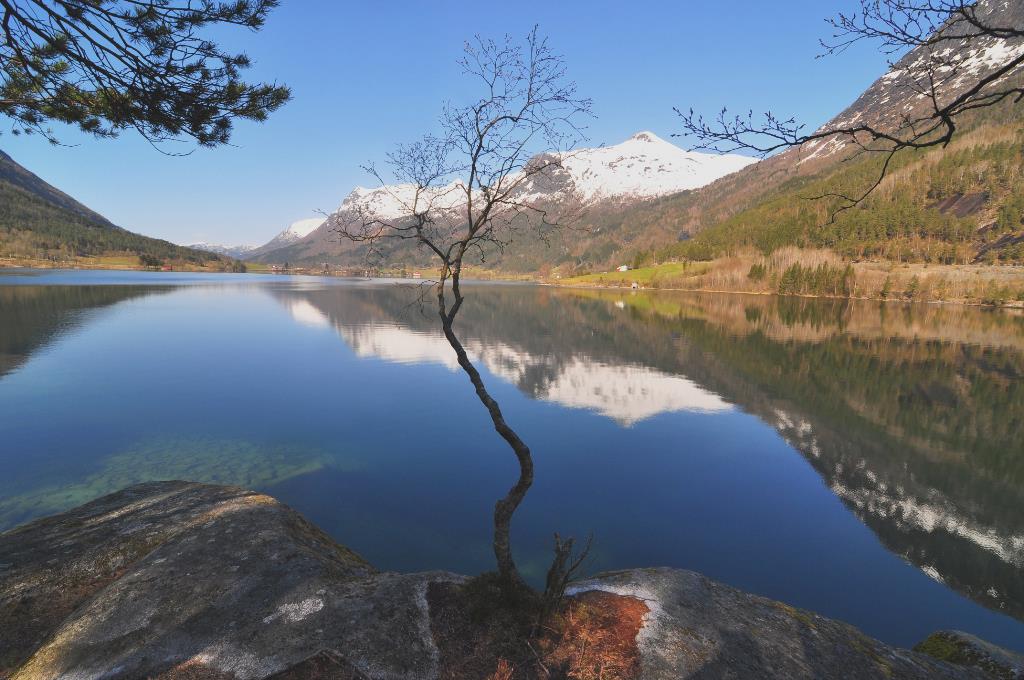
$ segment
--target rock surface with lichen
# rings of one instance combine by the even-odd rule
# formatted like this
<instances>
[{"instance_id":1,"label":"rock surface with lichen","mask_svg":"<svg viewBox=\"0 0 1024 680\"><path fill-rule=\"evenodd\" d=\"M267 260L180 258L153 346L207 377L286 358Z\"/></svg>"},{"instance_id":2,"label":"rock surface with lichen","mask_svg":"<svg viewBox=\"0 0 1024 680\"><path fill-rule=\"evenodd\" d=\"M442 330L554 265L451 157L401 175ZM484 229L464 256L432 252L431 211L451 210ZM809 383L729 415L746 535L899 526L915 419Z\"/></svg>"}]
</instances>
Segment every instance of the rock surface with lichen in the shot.
<instances>
[{"instance_id":1,"label":"rock surface with lichen","mask_svg":"<svg viewBox=\"0 0 1024 680\"><path fill-rule=\"evenodd\" d=\"M0 534L0 679L94 678L239 679L273 678L410 679L451 677L459 659L442 658L453 646L434 639L428 591L464 584L465 577L442 572L402 574L380 572L273 498L242 489L183 482L156 482L134 486L70 511ZM992 666L961 665L879 643L845 624L724 586L692 572L653 568L605 574L574 586L576 597L597 591L642 601L646 609L635 640L637 661L632 676L644 678L819 678L992 678ZM985 659L1000 658L1000 650L989 647ZM523 667L512 677L533 677Z\"/></svg>"},{"instance_id":2,"label":"rock surface with lichen","mask_svg":"<svg viewBox=\"0 0 1024 680\"><path fill-rule=\"evenodd\" d=\"M997 646L968 633L960 631L938 631L916 645L915 650L955 664L981 668L992 676L1001 680L1024 680L1024 654L1016 653Z\"/></svg>"},{"instance_id":3,"label":"rock surface with lichen","mask_svg":"<svg viewBox=\"0 0 1024 680\"><path fill-rule=\"evenodd\" d=\"M239 489L178 482L140 484L67 512L0 535L0 554L6 566L0 586L0 678L266 678L322 657L322 666L351 667L369 677L426 678L436 673L436 651L430 639L424 595L429 582L459 578L441 573L408 574L380 573L353 552L335 543L296 513L270 497ZM329 651L339 650L342 660L332 660Z\"/></svg>"}]
</instances>

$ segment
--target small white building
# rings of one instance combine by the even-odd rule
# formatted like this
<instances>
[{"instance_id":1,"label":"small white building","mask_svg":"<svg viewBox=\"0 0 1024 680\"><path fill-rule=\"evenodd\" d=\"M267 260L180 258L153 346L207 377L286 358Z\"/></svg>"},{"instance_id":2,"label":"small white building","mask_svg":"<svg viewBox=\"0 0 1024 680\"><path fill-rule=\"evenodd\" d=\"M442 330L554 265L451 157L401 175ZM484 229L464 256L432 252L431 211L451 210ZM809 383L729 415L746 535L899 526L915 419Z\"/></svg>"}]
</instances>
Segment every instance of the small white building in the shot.
<instances>
[{"instance_id":1,"label":"small white building","mask_svg":"<svg viewBox=\"0 0 1024 680\"><path fill-rule=\"evenodd\" d=\"M621 266L617 267L617 271L622 272L630 271L628 270L630 269L629 265L619 265Z\"/></svg>"}]
</instances>

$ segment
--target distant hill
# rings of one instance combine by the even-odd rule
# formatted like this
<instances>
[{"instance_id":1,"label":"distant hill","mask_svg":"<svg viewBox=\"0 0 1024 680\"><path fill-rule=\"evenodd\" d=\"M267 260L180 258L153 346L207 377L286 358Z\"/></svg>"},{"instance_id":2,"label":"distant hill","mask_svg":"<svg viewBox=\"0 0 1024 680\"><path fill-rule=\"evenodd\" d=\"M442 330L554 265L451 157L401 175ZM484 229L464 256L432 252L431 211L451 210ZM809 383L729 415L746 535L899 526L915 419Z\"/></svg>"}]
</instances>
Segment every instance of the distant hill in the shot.
<instances>
[{"instance_id":1,"label":"distant hill","mask_svg":"<svg viewBox=\"0 0 1024 680\"><path fill-rule=\"evenodd\" d=\"M268 254L276 252L300 241L324 224L326 217L320 216L296 221L292 223L267 243L252 250L245 254L245 259L257 261L277 261L275 256L270 259L265 258Z\"/></svg>"},{"instance_id":2,"label":"distant hill","mask_svg":"<svg viewBox=\"0 0 1024 680\"><path fill-rule=\"evenodd\" d=\"M0 151L0 260L15 264L60 263L72 266L101 258L122 266L165 265L187 268L226 270L238 267L237 263L227 257L180 246L125 230L46 182Z\"/></svg>"}]
</instances>

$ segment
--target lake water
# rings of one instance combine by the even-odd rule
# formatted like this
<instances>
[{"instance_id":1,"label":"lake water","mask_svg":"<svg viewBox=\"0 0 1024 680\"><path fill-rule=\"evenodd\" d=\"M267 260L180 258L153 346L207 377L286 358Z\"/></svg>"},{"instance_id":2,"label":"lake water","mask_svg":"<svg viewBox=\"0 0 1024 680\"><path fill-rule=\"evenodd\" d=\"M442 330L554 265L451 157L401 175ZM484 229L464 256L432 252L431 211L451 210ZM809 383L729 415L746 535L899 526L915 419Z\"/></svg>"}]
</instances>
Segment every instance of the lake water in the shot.
<instances>
[{"instance_id":1,"label":"lake water","mask_svg":"<svg viewBox=\"0 0 1024 680\"><path fill-rule=\"evenodd\" d=\"M514 521L513 544L522 570L536 582L547 568L552 532L595 537L591 570L664 565L693 569L730 584L853 623L878 638L907 647L938 628L958 628L1024 651L1024 316L1007 311L753 296L555 289L522 285L471 285L457 328L509 421L533 448L537 479ZM430 312L416 305L417 289L395 283L264 276L8 271L0 274L0 530L71 507L138 481L180 478L241 485L274 494L383 569L477 572L491 568L490 511L518 473L514 458L495 433Z\"/></svg>"}]
</instances>

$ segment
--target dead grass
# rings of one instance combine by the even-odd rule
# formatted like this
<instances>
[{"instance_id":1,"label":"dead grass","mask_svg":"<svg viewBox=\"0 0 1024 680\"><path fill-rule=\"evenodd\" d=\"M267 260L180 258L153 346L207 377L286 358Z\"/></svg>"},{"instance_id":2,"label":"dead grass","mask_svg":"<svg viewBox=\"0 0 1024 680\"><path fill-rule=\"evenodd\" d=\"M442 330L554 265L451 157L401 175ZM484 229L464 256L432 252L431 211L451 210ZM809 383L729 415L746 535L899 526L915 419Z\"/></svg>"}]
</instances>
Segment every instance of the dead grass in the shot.
<instances>
[{"instance_id":1,"label":"dead grass","mask_svg":"<svg viewBox=\"0 0 1024 680\"><path fill-rule=\"evenodd\" d=\"M1007 265L981 265L900 264L887 262L849 262L830 250L784 247L765 257L751 248L707 263L692 263L684 268L678 263L669 263L623 273L596 274L558 281L562 285L610 287L629 287L634 280L643 288L700 291L716 291L770 294L778 292L778 279L790 266L799 265L806 269L826 265L840 270L851 264L854 272L850 297L862 299L880 299L1020 307L1024 305L1024 267ZM750 273L755 264L765 270L764 278L753 278Z\"/></svg>"},{"instance_id":2,"label":"dead grass","mask_svg":"<svg viewBox=\"0 0 1024 680\"><path fill-rule=\"evenodd\" d=\"M601 592L590 592L566 599L561 608L541 628L536 626L537 602L528 597L513 603L503 601L492 576L485 574L464 585L432 584L428 592L433 636L440 652L440 677L445 680L550 680L626 680L639 677L639 656L635 639L649 608L637 599Z\"/></svg>"},{"instance_id":3,"label":"dead grass","mask_svg":"<svg viewBox=\"0 0 1024 680\"><path fill-rule=\"evenodd\" d=\"M601 591L592 591L571 598L539 642L539 650L546 666L575 680L607 680L639 677L639 654L636 645L636 638L648 609L642 601Z\"/></svg>"}]
</instances>

